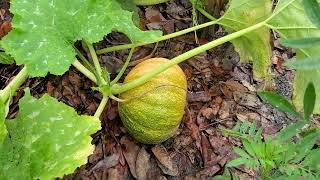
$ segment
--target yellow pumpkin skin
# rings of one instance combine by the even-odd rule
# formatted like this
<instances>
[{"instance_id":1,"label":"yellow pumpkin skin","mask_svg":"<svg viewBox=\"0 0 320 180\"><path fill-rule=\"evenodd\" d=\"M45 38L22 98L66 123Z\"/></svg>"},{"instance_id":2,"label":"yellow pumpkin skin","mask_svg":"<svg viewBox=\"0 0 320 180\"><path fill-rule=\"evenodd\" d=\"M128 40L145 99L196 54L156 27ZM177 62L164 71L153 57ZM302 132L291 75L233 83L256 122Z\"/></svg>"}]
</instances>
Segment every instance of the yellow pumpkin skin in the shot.
<instances>
[{"instance_id":1,"label":"yellow pumpkin skin","mask_svg":"<svg viewBox=\"0 0 320 180\"><path fill-rule=\"evenodd\" d=\"M168 1L170 0L133 0L133 2L137 5L142 5L144 6L149 5L153 5L163 3Z\"/></svg>"},{"instance_id":2,"label":"yellow pumpkin skin","mask_svg":"<svg viewBox=\"0 0 320 180\"><path fill-rule=\"evenodd\" d=\"M187 81L184 73L178 65L175 65L144 84L135 88L120 94L120 98L128 101L120 102L118 108L121 120L128 131L136 140L146 144L156 144L164 141L171 137L179 126L183 116L186 103L187 85ZM151 58L135 66L125 78L124 83L127 83L140 77L151 71L169 60L164 58Z\"/></svg>"}]
</instances>

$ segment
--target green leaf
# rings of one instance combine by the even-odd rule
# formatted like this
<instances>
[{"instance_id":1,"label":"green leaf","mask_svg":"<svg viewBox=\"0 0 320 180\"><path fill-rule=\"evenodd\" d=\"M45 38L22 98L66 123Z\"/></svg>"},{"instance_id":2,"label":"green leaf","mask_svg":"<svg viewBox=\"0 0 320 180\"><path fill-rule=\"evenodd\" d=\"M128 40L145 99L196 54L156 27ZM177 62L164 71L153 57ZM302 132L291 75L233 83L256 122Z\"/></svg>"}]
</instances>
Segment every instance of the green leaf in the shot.
<instances>
[{"instance_id":1,"label":"green leaf","mask_svg":"<svg viewBox=\"0 0 320 180\"><path fill-rule=\"evenodd\" d=\"M10 11L14 14L13 23L13 29L8 35L4 37L0 44L6 51L6 52L14 57L18 65L22 64L26 64L29 70L31 76L44 76L49 72L56 75L60 75L67 71L69 67L75 60L76 53L72 46L75 41L83 39L91 43L97 42L103 39L104 36L108 34L113 30L124 33L134 42L150 41L162 34L159 32L144 32L137 28L132 21L132 12L127 11L122 9L120 4L115 0L69 0L67 3L63 0L36 0L30 1L12 0Z\"/></svg>"},{"instance_id":2,"label":"green leaf","mask_svg":"<svg viewBox=\"0 0 320 180\"><path fill-rule=\"evenodd\" d=\"M289 113L296 116L299 116L299 114L296 110L294 106L285 98L282 96L278 95L278 94L273 92L269 92L265 91L266 92L259 92L258 95L265 101L269 103L273 106L281 111Z\"/></svg>"},{"instance_id":3,"label":"green leaf","mask_svg":"<svg viewBox=\"0 0 320 180\"><path fill-rule=\"evenodd\" d=\"M318 70L320 67L320 56L312 56L314 57L310 57L302 59L291 61L287 62L286 65L287 66L293 69L300 70L306 70L310 72L310 71L314 70Z\"/></svg>"},{"instance_id":4,"label":"green leaf","mask_svg":"<svg viewBox=\"0 0 320 180\"><path fill-rule=\"evenodd\" d=\"M14 58L13 58L9 55L4 52L0 52L0 64L13 64L14 62Z\"/></svg>"},{"instance_id":5,"label":"green leaf","mask_svg":"<svg viewBox=\"0 0 320 180\"><path fill-rule=\"evenodd\" d=\"M309 19L307 15L310 12L305 11L303 7L302 0L279 0L277 5L274 11L274 14L268 23L268 26L279 33L282 39L296 39L309 38L320 37L320 31ZM297 108L297 109L302 110L303 108L303 101L304 93L309 83L311 82L315 85L316 92L320 92L320 71L297 70L294 82L294 87L293 102ZM307 48L297 48L297 59L302 59L309 58L313 56L320 56L319 47L315 46ZM320 94L317 94L315 110L314 114L315 113L320 113Z\"/></svg>"},{"instance_id":6,"label":"green leaf","mask_svg":"<svg viewBox=\"0 0 320 180\"><path fill-rule=\"evenodd\" d=\"M240 165L245 164L249 161L251 161L245 158L237 158L231 161L226 164L226 167L235 167Z\"/></svg>"},{"instance_id":7,"label":"green leaf","mask_svg":"<svg viewBox=\"0 0 320 180\"><path fill-rule=\"evenodd\" d=\"M311 21L320 28L320 7L318 2L316 1L318 0L303 0L304 8L306 12L306 13Z\"/></svg>"},{"instance_id":8,"label":"green leaf","mask_svg":"<svg viewBox=\"0 0 320 180\"><path fill-rule=\"evenodd\" d=\"M243 150L241 148L235 147L234 149L234 153L235 152L239 155L244 158L249 159L251 158L250 155L249 155Z\"/></svg>"},{"instance_id":9,"label":"green leaf","mask_svg":"<svg viewBox=\"0 0 320 180\"><path fill-rule=\"evenodd\" d=\"M242 143L245 149L249 154L250 155L253 157L255 156L255 152L253 147L251 143L248 141L244 139L243 141L242 139Z\"/></svg>"},{"instance_id":10,"label":"green leaf","mask_svg":"<svg viewBox=\"0 0 320 180\"><path fill-rule=\"evenodd\" d=\"M74 109L66 105L47 95L39 99L33 98L27 90L25 96L20 100L19 107L19 113L16 119L12 120L7 120L8 135L5 141L3 147L0 151L0 179L21 179L22 176L25 179L53 179L64 174L71 173L78 167L87 162L87 158L93 151L94 146L91 143L91 139L90 135L94 133L100 129L100 121L96 118L88 116L79 116Z\"/></svg>"},{"instance_id":11,"label":"green leaf","mask_svg":"<svg viewBox=\"0 0 320 180\"><path fill-rule=\"evenodd\" d=\"M282 44L289 47L294 48L311 48L317 46L319 46L320 48L320 38L316 37L311 37L309 38L293 39L287 39L282 41Z\"/></svg>"},{"instance_id":12,"label":"green leaf","mask_svg":"<svg viewBox=\"0 0 320 180\"><path fill-rule=\"evenodd\" d=\"M133 21L136 26L139 27L140 25L139 9L132 0L117 0L121 5L121 7L125 10L129 11L133 13L132 18Z\"/></svg>"},{"instance_id":13,"label":"green leaf","mask_svg":"<svg viewBox=\"0 0 320 180\"><path fill-rule=\"evenodd\" d=\"M306 121L300 121L296 123L294 123L292 124L282 130L277 134L276 139L277 140L280 142L284 142L288 140L294 136L297 135L298 131L306 124Z\"/></svg>"},{"instance_id":14,"label":"green leaf","mask_svg":"<svg viewBox=\"0 0 320 180\"><path fill-rule=\"evenodd\" d=\"M304 160L303 163L306 166L308 166L312 168L313 169L318 169L316 170L320 171L319 161L320 153L320 149L319 148L311 150Z\"/></svg>"},{"instance_id":15,"label":"green leaf","mask_svg":"<svg viewBox=\"0 0 320 180\"><path fill-rule=\"evenodd\" d=\"M312 83L310 83L307 88L304 96L304 116L305 120L309 119L312 114L314 110L315 104L316 94L314 86Z\"/></svg>"},{"instance_id":16,"label":"green leaf","mask_svg":"<svg viewBox=\"0 0 320 180\"><path fill-rule=\"evenodd\" d=\"M312 149L315 144L317 139L319 138L320 134L319 132L314 132L316 133L312 133L301 139L297 142L295 148L296 154L295 158L293 162L298 163L303 159L304 159L307 153Z\"/></svg>"},{"instance_id":17,"label":"green leaf","mask_svg":"<svg viewBox=\"0 0 320 180\"><path fill-rule=\"evenodd\" d=\"M255 120L250 127L249 132L248 130L248 134L251 136L254 136L256 130L257 124Z\"/></svg>"},{"instance_id":18,"label":"green leaf","mask_svg":"<svg viewBox=\"0 0 320 180\"><path fill-rule=\"evenodd\" d=\"M232 42L240 56L241 61L245 63L252 62L253 66L254 74L259 78L263 78L271 75L269 72L271 54L270 37L270 33L268 27L264 27L254 31L247 34L230 42ZM229 7L224 15L218 22L221 25L225 27L228 33L232 33L243 29L253 25L260 22L264 20L271 15L271 9L272 5L270 0L232 0L229 5Z\"/></svg>"}]
</instances>

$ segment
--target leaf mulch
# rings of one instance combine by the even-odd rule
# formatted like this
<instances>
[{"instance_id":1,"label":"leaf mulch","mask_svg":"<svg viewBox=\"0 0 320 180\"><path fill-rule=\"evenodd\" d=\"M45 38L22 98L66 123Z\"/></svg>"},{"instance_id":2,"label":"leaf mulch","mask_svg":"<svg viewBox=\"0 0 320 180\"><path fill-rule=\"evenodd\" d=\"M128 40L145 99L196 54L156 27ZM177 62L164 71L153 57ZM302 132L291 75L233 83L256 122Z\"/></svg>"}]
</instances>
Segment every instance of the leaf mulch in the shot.
<instances>
[{"instance_id":1,"label":"leaf mulch","mask_svg":"<svg viewBox=\"0 0 320 180\"><path fill-rule=\"evenodd\" d=\"M94 135L92 143L96 145L94 152L88 159L88 163L78 168L73 174L66 175L61 179L103 179L139 179L143 180L152 179L187 179L209 179L224 172L224 167L228 161L237 155L231 151L234 146L242 146L238 139L223 136L219 128L232 128L238 121L242 122L246 120L257 121L258 125L264 128L263 135L271 135L277 132L293 118L278 111L261 101L256 93L265 85L253 77L251 65L239 65L239 56L231 44L227 43L207 52L192 58L180 64L188 79L188 102L183 120L179 129L174 136L162 144L154 145L146 145L139 143L132 139L123 126L118 115L117 102L111 100L101 118L102 129ZM50 75L45 78L33 78L26 81L12 101L9 118L14 118L18 110L18 99L23 96L23 89L28 86L34 96L38 97L46 93L75 108L79 114L86 114L93 115L102 97L91 89L93 83L71 67L69 72L60 77ZM177 0L166 4L140 8L141 26L146 29L158 29L167 34L192 26L192 7L187 0ZM149 45L138 48L134 54L130 67L150 57L162 57L171 58L207 42L214 38L219 38L225 34L222 28L215 27L198 32L198 45L193 33L153 45ZM291 81L293 77L293 73L282 68L282 63L289 57L293 56L293 52L280 46L275 37L272 62L275 81L274 87L282 94L291 97L292 93ZM129 51L125 50L118 52L110 53L99 57L103 65L109 69L113 76L119 71ZM10 29L10 15L8 14L6 1L0 1L0 36L4 36ZM0 65L0 88L4 87L20 69L14 65ZM100 48L129 42L122 34L114 33L105 38L105 40L97 45ZM243 179L256 179L257 173L244 167L231 169Z\"/></svg>"}]
</instances>

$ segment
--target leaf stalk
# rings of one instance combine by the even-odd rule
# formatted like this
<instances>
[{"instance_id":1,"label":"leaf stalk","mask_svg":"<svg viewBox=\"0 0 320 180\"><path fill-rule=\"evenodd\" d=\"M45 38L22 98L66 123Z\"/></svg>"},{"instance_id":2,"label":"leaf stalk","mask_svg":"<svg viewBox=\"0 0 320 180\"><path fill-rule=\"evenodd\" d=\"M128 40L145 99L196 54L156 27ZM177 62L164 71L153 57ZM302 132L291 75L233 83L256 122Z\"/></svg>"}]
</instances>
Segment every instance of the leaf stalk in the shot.
<instances>
[{"instance_id":1,"label":"leaf stalk","mask_svg":"<svg viewBox=\"0 0 320 180\"><path fill-rule=\"evenodd\" d=\"M172 59L168 62L159 66L159 67L152 71L137 79L123 85L115 84L111 87L111 93L114 94L119 94L134 88L143 84L150 80L162 72L168 69L173 66L178 64L192 57L210 49L242 36L248 33L258 29L264 26L266 22L267 21L263 21L247 28L241 30L228 35L210 42L206 44L184 53Z\"/></svg>"},{"instance_id":2,"label":"leaf stalk","mask_svg":"<svg viewBox=\"0 0 320 180\"><path fill-rule=\"evenodd\" d=\"M14 93L24 82L28 77L27 67L25 65L22 69L12 80L1 92L0 90L0 101L2 102L6 102Z\"/></svg>"},{"instance_id":3,"label":"leaf stalk","mask_svg":"<svg viewBox=\"0 0 320 180\"><path fill-rule=\"evenodd\" d=\"M133 44L129 44L114 46L98 50L97 49L97 54L103 54L115 51L121 50L128 49L136 47L154 43L166 40L180 36L194 31L200 29L217 24L218 20L213 21L209 22L199 25L183 30L173 33L166 35L160 37L155 39L154 41L149 42L145 42Z\"/></svg>"}]
</instances>

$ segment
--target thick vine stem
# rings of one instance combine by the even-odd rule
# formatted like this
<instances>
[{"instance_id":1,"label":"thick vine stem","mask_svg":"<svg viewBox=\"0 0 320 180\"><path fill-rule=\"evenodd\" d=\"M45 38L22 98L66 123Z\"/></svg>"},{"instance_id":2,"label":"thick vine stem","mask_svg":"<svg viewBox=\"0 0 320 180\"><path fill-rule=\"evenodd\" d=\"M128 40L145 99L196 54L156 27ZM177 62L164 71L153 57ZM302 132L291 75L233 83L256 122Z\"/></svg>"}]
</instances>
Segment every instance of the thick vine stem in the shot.
<instances>
[{"instance_id":1,"label":"thick vine stem","mask_svg":"<svg viewBox=\"0 0 320 180\"><path fill-rule=\"evenodd\" d=\"M137 79L123 85L120 85L116 84L111 87L111 93L114 94L119 94L134 88L143 84L150 80L162 72L177 64L182 62L188 59L205 51L227 42L237 38L248 33L258 29L264 26L266 22L264 21L263 21L247 28L241 30L228 35L196 48L180 55L172 59L168 62L159 66L158 68L153 70L141 77Z\"/></svg>"},{"instance_id":2,"label":"thick vine stem","mask_svg":"<svg viewBox=\"0 0 320 180\"><path fill-rule=\"evenodd\" d=\"M166 40L180 36L194 31L200 29L217 24L218 20L209 22L199 25L183 30L177 32L162 36L150 42L146 42L133 44L128 44L116 46L114 46L107 48L101 49L96 51L98 55L99 54L102 54L120 50L128 49L141 46L158 42Z\"/></svg>"},{"instance_id":3,"label":"thick vine stem","mask_svg":"<svg viewBox=\"0 0 320 180\"><path fill-rule=\"evenodd\" d=\"M99 118L100 118L100 117L102 113L105 108L106 104L107 105L109 98L108 96L103 96L103 98L98 107L94 115L94 117Z\"/></svg>"},{"instance_id":4,"label":"thick vine stem","mask_svg":"<svg viewBox=\"0 0 320 180\"><path fill-rule=\"evenodd\" d=\"M133 54L134 50L134 49L133 47L130 51L128 56L123 66L120 71L117 75L114 80L111 81L110 85L116 84L122 76L123 75L125 71L128 66Z\"/></svg>"},{"instance_id":5,"label":"thick vine stem","mask_svg":"<svg viewBox=\"0 0 320 180\"><path fill-rule=\"evenodd\" d=\"M25 65L23 68L13 79L1 92L0 90L0 101L2 102L6 102L14 93L25 81L28 77L27 67Z\"/></svg>"}]
</instances>

